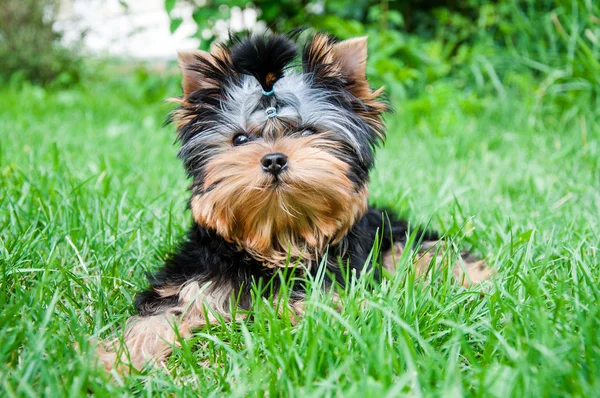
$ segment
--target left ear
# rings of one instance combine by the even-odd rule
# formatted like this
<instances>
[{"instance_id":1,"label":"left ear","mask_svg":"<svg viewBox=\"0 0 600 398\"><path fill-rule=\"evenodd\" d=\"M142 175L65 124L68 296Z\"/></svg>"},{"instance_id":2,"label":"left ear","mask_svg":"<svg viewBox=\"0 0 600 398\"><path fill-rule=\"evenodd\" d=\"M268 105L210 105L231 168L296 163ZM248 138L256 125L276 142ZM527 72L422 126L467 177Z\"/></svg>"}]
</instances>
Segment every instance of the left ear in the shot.
<instances>
[{"instance_id":1,"label":"left ear","mask_svg":"<svg viewBox=\"0 0 600 398\"><path fill-rule=\"evenodd\" d=\"M361 101L367 102L375 99L381 93L372 91L366 78L367 48L367 37L354 38L336 43L331 37L318 32L313 38L306 48L303 54L303 66L305 73L311 73L315 85L329 87L333 85L340 85Z\"/></svg>"},{"instance_id":2,"label":"left ear","mask_svg":"<svg viewBox=\"0 0 600 398\"><path fill-rule=\"evenodd\" d=\"M381 96L384 89L372 90L366 77L367 47L367 37L360 37L347 40L336 43L332 38L319 32L312 39L305 48L302 59L304 72L311 75L315 86L328 88L339 86L351 94L347 99L355 113L364 120L382 141L385 135L383 131L382 114L388 110L386 103L382 101Z\"/></svg>"},{"instance_id":3,"label":"left ear","mask_svg":"<svg viewBox=\"0 0 600 398\"><path fill-rule=\"evenodd\" d=\"M183 98L187 99L189 95L203 87L203 82L206 78L202 72L203 69L202 64L209 64L214 61L211 54L207 52L199 50L183 52L178 52L178 61L182 77L182 84Z\"/></svg>"},{"instance_id":4,"label":"left ear","mask_svg":"<svg viewBox=\"0 0 600 398\"><path fill-rule=\"evenodd\" d=\"M367 45L367 36L354 38L334 44L331 49L331 53L333 60L337 63L340 70L346 80L350 83L366 80Z\"/></svg>"}]
</instances>

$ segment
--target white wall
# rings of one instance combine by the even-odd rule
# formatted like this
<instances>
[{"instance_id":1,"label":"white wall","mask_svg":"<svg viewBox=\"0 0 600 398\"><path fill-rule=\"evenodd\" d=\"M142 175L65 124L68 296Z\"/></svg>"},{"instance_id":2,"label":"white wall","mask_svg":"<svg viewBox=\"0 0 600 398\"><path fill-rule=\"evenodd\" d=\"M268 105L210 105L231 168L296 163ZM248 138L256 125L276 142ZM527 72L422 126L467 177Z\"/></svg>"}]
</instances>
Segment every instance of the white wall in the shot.
<instances>
[{"instance_id":1,"label":"white wall","mask_svg":"<svg viewBox=\"0 0 600 398\"><path fill-rule=\"evenodd\" d=\"M198 48L199 40L187 37L195 32L196 27L190 17L191 10L179 8L173 12L188 17L175 33L171 35L169 29L170 22L164 7L164 0L127 0L128 8L123 7L118 0L66 0L61 2L61 8L56 28L64 32L65 40L69 41L78 37L81 31L86 31L83 44L85 49L92 53L134 57L135 58L176 58L176 50Z\"/></svg>"},{"instance_id":2,"label":"white wall","mask_svg":"<svg viewBox=\"0 0 600 398\"><path fill-rule=\"evenodd\" d=\"M173 16L183 18L184 21L174 34L170 34L170 21L164 8L164 0L124 0L129 7L123 7L118 0L61 0L61 8L56 28L64 32L66 41L76 40L82 30L86 32L83 44L86 51L97 54L106 54L138 58L154 58L171 59L176 58L176 50L194 49L199 47L199 39L188 37L196 32L196 26L191 17L192 8L179 6L172 12ZM219 37L226 37L229 30L235 31L252 28L258 30L265 30L264 22L257 22L257 10L251 7L242 10L236 6L230 9L231 20L218 20L212 32Z\"/></svg>"}]
</instances>

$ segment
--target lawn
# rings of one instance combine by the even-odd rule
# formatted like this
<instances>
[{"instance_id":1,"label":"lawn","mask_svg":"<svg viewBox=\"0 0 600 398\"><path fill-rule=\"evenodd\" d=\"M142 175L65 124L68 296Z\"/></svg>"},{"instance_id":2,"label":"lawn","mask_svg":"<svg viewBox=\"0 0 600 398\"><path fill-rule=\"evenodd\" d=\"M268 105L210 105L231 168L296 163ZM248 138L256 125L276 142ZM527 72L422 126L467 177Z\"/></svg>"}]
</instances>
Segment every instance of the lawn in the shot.
<instances>
[{"instance_id":1,"label":"lawn","mask_svg":"<svg viewBox=\"0 0 600 398\"><path fill-rule=\"evenodd\" d=\"M548 112L540 93L507 89L481 97L452 86L434 85L419 98L395 103L398 112L388 118L388 145L380 151L371 184L372 203L389 206L418 224L428 224L444 232L453 243L487 257L498 274L482 287L466 289L453 285L446 275L427 285L410 273L408 257L400 260L400 272L374 289L361 282L340 293L345 307L338 313L317 288L312 291L307 314L295 326L267 303L257 302L252 320L211 326L177 349L165 368L152 368L139 375L113 378L95 365L93 342L116 334L133 311L134 294L145 287L145 272L157 269L184 233L190 221L184 171L176 157L173 126L161 127L171 106L161 99L180 92L173 78L134 75L88 83L82 87L59 91L27 86L0 89L0 396L221 396L430 396L596 396L600 395L600 119L595 107L583 101L559 112Z\"/></svg>"}]
</instances>

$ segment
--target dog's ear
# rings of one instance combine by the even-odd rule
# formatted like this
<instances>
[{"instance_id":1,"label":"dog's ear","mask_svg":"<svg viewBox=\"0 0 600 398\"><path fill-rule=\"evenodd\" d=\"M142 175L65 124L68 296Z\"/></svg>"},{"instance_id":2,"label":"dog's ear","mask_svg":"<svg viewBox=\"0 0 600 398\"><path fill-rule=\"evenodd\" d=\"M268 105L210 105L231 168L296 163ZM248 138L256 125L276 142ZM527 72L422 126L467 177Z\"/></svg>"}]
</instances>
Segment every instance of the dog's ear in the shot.
<instances>
[{"instance_id":1,"label":"dog's ear","mask_svg":"<svg viewBox=\"0 0 600 398\"><path fill-rule=\"evenodd\" d=\"M229 49L222 45L216 45L208 52L198 50L183 52L178 52L179 65L182 76L182 86L183 96L169 99L168 101L176 103L181 106L171 113L169 120L174 122L178 129L182 128L196 116L197 112L196 106L215 106L215 101L218 102L223 93L225 84L235 73L232 67Z\"/></svg>"},{"instance_id":2,"label":"dog's ear","mask_svg":"<svg viewBox=\"0 0 600 398\"><path fill-rule=\"evenodd\" d=\"M350 82L354 82L362 80L366 80L367 45L367 36L354 38L334 44L331 49L332 57L339 67L346 80Z\"/></svg>"},{"instance_id":3,"label":"dog's ear","mask_svg":"<svg viewBox=\"0 0 600 398\"><path fill-rule=\"evenodd\" d=\"M383 89L372 90L366 77L367 45L367 37L361 37L338 42L329 36L320 33L315 35L306 47L303 53L303 70L312 76L313 84L318 87L329 89L335 89L342 88L351 95L343 97L351 104L352 108L373 130L376 135L382 140L384 139L383 127L381 115L389 109L382 99Z\"/></svg>"},{"instance_id":4,"label":"dog's ear","mask_svg":"<svg viewBox=\"0 0 600 398\"><path fill-rule=\"evenodd\" d=\"M370 100L374 98L370 89L366 76L367 46L367 37L354 38L339 42L324 34L316 34L306 48L303 54L303 67L305 72L312 74L314 82L317 86L328 87L342 86L360 100Z\"/></svg>"},{"instance_id":5,"label":"dog's ear","mask_svg":"<svg viewBox=\"0 0 600 398\"><path fill-rule=\"evenodd\" d=\"M202 81L204 77L202 72L203 70L202 65L211 62L212 56L211 54L205 51L195 50L194 51L178 52L178 60L179 66L182 76L182 83L183 97L186 98L192 93L202 88Z\"/></svg>"},{"instance_id":6,"label":"dog's ear","mask_svg":"<svg viewBox=\"0 0 600 398\"><path fill-rule=\"evenodd\" d=\"M179 65L182 75L182 80L183 98L185 99L195 92L202 90L211 90L214 94L222 89L228 78L235 74L232 64L230 51L225 45L217 44L212 47L210 53L205 51L197 50L178 53Z\"/></svg>"}]
</instances>

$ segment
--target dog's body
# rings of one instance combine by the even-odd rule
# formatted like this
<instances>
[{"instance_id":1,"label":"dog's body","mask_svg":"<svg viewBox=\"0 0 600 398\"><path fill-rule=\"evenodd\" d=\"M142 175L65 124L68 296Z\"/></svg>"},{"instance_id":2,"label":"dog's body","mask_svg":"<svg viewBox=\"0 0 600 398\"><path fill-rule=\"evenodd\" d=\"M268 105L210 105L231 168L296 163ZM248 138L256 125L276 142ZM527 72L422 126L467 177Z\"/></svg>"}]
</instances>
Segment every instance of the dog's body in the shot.
<instances>
[{"instance_id":1,"label":"dog's body","mask_svg":"<svg viewBox=\"0 0 600 398\"><path fill-rule=\"evenodd\" d=\"M368 175L374 161L374 148L385 139L381 117L387 107L380 99L381 90L371 91L366 78L366 38L338 42L325 35L317 34L307 44L302 55L302 72L288 69L298 53L292 39L276 35L254 37L236 41L232 46L215 46L211 53L199 52L179 54L183 78L183 97L176 100L181 107L172 114L182 145L180 155L192 180L190 206L194 220L185 243L151 279L151 288L139 295L136 304L138 315L130 320L122 345L111 344L108 352L100 352L106 367L111 368L118 359L139 369L147 362L164 359L177 341L218 316L226 320L238 309L247 310L251 308L252 290L256 283L272 284L270 291L278 292L281 269L293 264L295 276L304 277L318 272L320 266L326 266L328 283L344 283L344 274L351 269L359 276L376 262L391 273L395 268L394 262L406 248L409 232L419 244L415 261L417 274L424 274L434 261L441 247L438 235L429 231L409 230L407 223L382 210L368 207ZM454 275L464 284L477 282L489 275L489 268L465 253L460 264L454 265ZM290 291L289 304L292 312L301 313L305 293L303 284L295 283ZM376 281L380 277L378 270L373 270Z\"/></svg>"}]
</instances>

